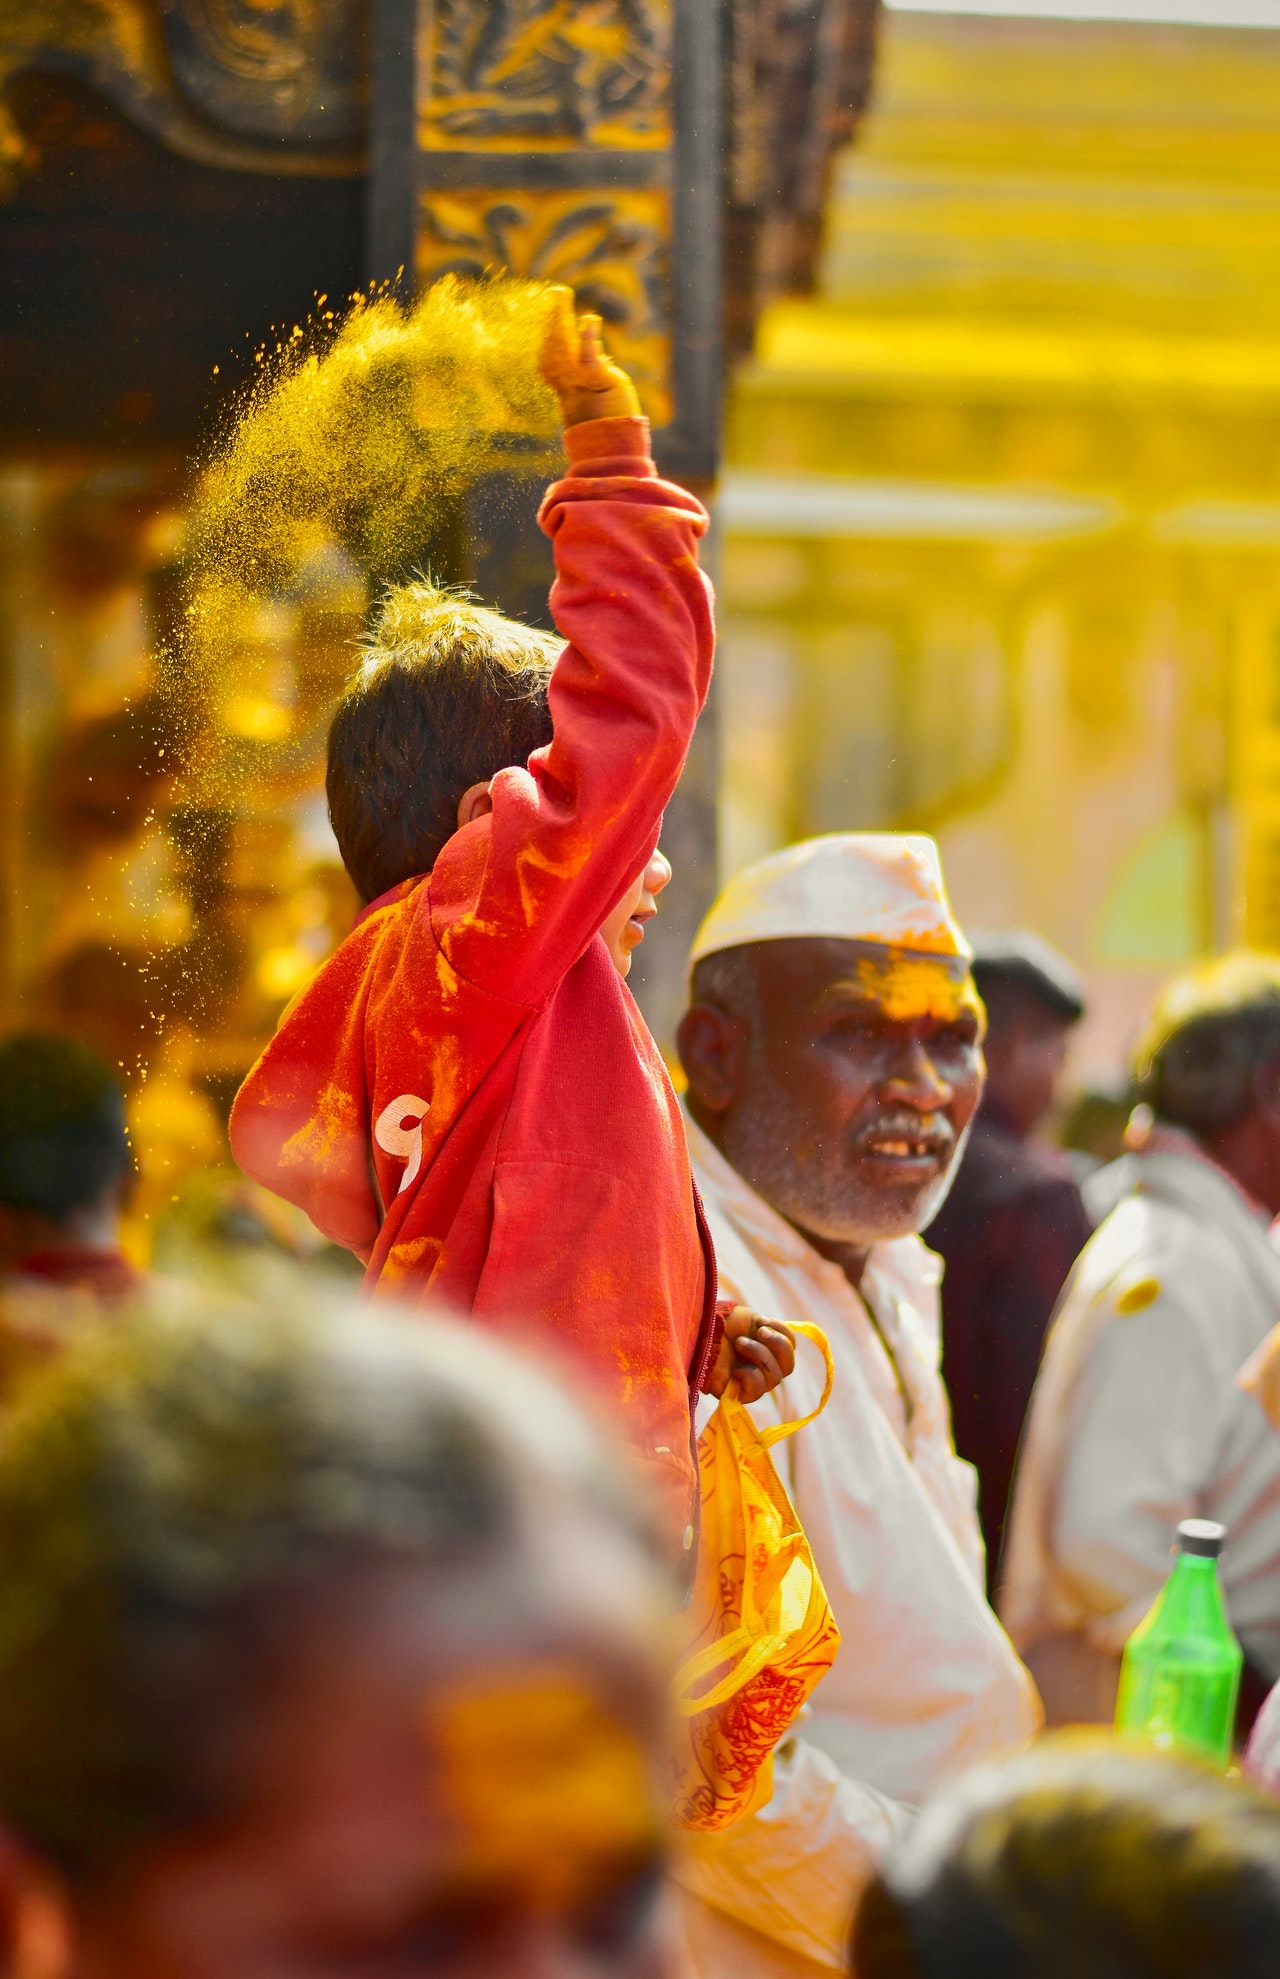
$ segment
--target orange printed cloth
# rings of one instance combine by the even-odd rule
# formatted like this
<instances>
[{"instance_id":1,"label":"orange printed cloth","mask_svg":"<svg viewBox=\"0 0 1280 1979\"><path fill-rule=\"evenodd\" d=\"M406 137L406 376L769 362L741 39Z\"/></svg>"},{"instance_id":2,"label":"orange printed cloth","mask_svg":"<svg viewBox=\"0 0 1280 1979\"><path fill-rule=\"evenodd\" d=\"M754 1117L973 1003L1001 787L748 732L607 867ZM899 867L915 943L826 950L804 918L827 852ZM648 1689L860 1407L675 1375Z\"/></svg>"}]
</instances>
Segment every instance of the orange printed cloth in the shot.
<instances>
[{"instance_id":1,"label":"orange printed cloth","mask_svg":"<svg viewBox=\"0 0 1280 1979\"><path fill-rule=\"evenodd\" d=\"M730 1389L698 1439L702 1526L696 1576L685 1620L686 1652L673 1680L677 1727L673 1766L675 1820L686 1829L711 1833L730 1826L769 1802L773 1789L773 1754L839 1651L840 1633L802 1526L768 1452L816 1419L829 1402L835 1376L832 1353L820 1328L793 1320L792 1328L820 1348L827 1374L818 1405L798 1418L760 1428Z\"/></svg>"},{"instance_id":2,"label":"orange printed cloth","mask_svg":"<svg viewBox=\"0 0 1280 1979\"><path fill-rule=\"evenodd\" d=\"M692 495L656 477L643 418L592 421L567 429L568 474L548 491L539 514L557 560L550 609L567 642L549 684L553 741L492 780L492 812L453 835L428 875L406 881L370 906L293 1007L239 1093L231 1120L232 1150L245 1172L303 1209L323 1232L365 1258L370 1292L412 1301L429 1296L570 1363L659 1481L677 1534L697 1515L691 1408L714 1342L715 1263L695 1195L680 1112L662 1059L598 932L651 857L709 685L714 639L711 591L695 553L708 517Z\"/></svg>"}]
</instances>

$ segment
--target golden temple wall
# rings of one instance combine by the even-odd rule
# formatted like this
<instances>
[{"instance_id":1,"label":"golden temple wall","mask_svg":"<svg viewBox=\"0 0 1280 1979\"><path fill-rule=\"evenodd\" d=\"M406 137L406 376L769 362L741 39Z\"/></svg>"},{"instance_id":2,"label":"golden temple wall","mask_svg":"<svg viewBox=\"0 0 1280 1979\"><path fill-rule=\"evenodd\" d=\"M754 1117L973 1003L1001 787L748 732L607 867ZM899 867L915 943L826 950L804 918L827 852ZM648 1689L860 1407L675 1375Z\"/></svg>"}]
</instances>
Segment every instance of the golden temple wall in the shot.
<instances>
[{"instance_id":1,"label":"golden temple wall","mask_svg":"<svg viewBox=\"0 0 1280 1979\"><path fill-rule=\"evenodd\" d=\"M772 310L734 397L724 486L722 861L731 868L802 831L911 825L938 833L958 908L971 925L1037 925L1085 967L1094 1003L1078 1049L1082 1077L1115 1073L1145 997L1171 966L1232 937L1280 948L1280 125L1280 35L887 14L876 102L858 150L845 156L828 218L821 296Z\"/></svg>"}]
</instances>

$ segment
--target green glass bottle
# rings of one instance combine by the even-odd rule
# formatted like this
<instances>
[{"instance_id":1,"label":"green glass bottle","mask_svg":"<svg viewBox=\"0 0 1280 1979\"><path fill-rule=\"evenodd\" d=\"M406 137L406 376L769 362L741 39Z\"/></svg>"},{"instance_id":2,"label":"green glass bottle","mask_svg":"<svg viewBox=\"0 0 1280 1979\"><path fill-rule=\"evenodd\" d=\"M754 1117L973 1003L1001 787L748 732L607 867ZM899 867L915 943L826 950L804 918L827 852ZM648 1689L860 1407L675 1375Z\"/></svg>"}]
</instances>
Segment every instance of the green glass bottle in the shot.
<instances>
[{"instance_id":1,"label":"green glass bottle","mask_svg":"<svg viewBox=\"0 0 1280 1979\"><path fill-rule=\"evenodd\" d=\"M1123 1656L1115 1721L1118 1731L1146 1739L1161 1748L1195 1756L1224 1769L1229 1764L1243 1655L1227 1616L1217 1564L1226 1534L1222 1525L1192 1518L1178 1525L1175 1567L1148 1613L1129 1638Z\"/></svg>"}]
</instances>

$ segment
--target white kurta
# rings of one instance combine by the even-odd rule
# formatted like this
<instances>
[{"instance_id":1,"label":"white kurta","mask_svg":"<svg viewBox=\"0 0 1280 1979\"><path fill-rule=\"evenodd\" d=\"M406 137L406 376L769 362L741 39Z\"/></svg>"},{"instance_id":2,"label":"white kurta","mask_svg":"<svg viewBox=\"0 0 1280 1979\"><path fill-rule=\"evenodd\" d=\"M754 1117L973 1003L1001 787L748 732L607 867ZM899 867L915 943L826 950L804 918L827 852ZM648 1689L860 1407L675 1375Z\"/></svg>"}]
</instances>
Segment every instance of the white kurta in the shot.
<instances>
[{"instance_id":1,"label":"white kurta","mask_svg":"<svg viewBox=\"0 0 1280 1979\"><path fill-rule=\"evenodd\" d=\"M1034 1390L1015 1485L1000 1601L1014 1639L1026 1648L1051 1629L1081 1630L1095 1646L1116 1656L1167 1575L1176 1524L1188 1515L1212 1518L1228 1528L1221 1572L1232 1620L1252 1661L1266 1676L1280 1677L1280 1440L1254 1396L1241 1392L1236 1373L1280 1319L1280 1261L1268 1238L1266 1219L1252 1211L1229 1177L1193 1151L1163 1151L1127 1157L1122 1175L1131 1188L1089 1241L1065 1289Z\"/></svg>"},{"instance_id":2,"label":"white kurta","mask_svg":"<svg viewBox=\"0 0 1280 1979\"><path fill-rule=\"evenodd\" d=\"M774 1453L807 1533L843 1636L841 1648L801 1724L776 1757L774 1798L759 1814L718 1836L691 1837L676 1874L689 1897L687 1930L690 1967L704 1979L773 1979L843 1968L854 1899L886 1845L940 1782L971 1764L1023 1744L1036 1728L1039 1710L1030 1680L985 1598L974 1472L953 1453L948 1402L939 1372L938 1261L915 1236L874 1247L863 1282L863 1296L747 1185L691 1121L689 1149L717 1251L721 1291L782 1320L808 1320L825 1329L836 1361L836 1384L825 1414ZM801 1342L795 1374L753 1411L761 1421L795 1418L815 1405L824 1379L819 1356Z\"/></svg>"}]
</instances>

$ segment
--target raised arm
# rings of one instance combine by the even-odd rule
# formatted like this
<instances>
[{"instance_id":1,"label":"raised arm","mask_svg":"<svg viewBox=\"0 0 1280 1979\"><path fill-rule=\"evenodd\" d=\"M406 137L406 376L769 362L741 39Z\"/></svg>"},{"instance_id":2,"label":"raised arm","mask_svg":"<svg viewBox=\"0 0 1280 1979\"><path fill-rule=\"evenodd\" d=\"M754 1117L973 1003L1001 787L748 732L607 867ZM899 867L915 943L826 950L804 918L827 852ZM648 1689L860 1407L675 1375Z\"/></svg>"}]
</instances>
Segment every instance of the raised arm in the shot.
<instances>
[{"instance_id":1,"label":"raised arm","mask_svg":"<svg viewBox=\"0 0 1280 1979\"><path fill-rule=\"evenodd\" d=\"M629 380L601 352L598 318L575 325L567 302L552 319L543 366L564 408L569 471L544 499L539 521L554 544L557 576L551 595L552 615L568 643L556 661L549 692L554 738L522 767L506 768L491 780L488 811L460 830L442 851L430 878L432 930L451 965L464 979L536 1006L574 962L651 856L709 684L714 639L710 588L697 566L696 544L708 521L697 499L657 477L648 450L648 431Z\"/></svg>"}]
</instances>

